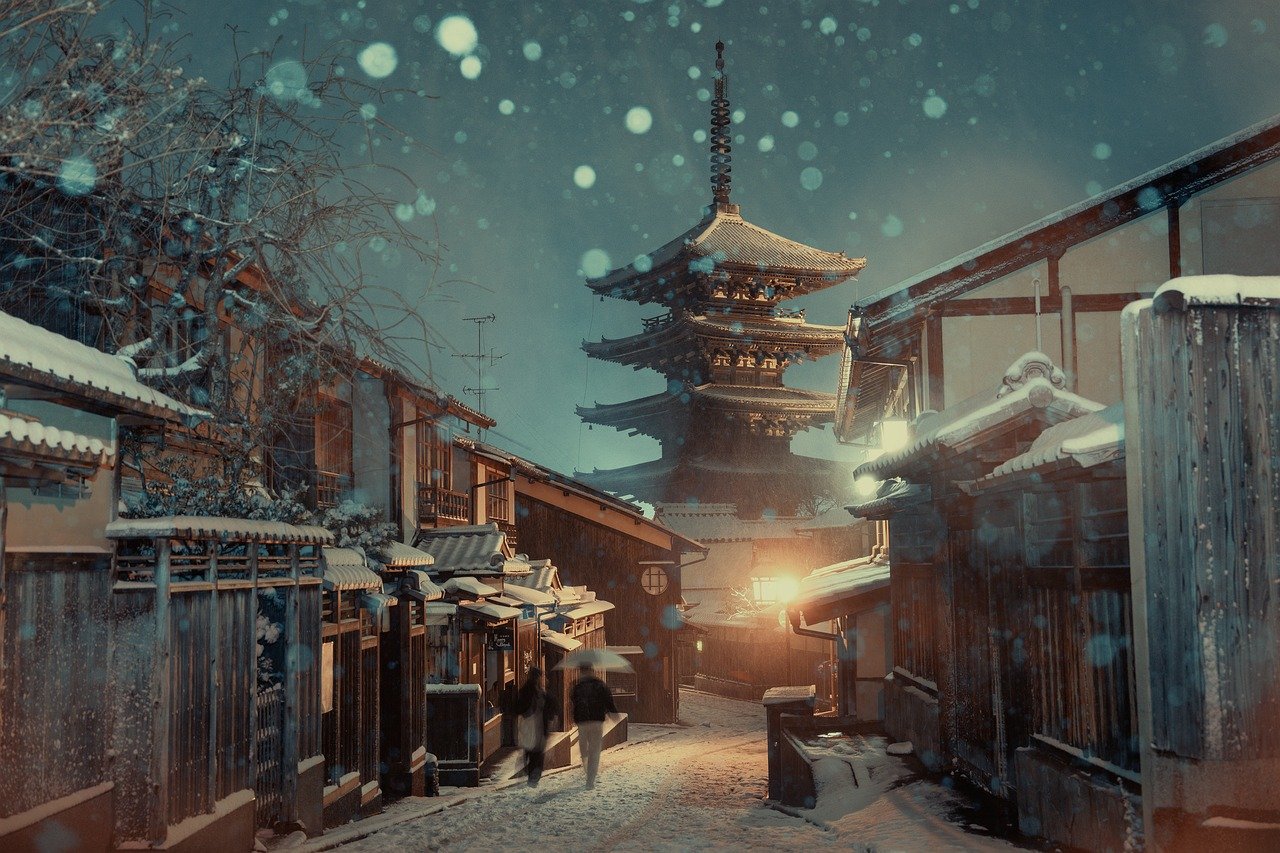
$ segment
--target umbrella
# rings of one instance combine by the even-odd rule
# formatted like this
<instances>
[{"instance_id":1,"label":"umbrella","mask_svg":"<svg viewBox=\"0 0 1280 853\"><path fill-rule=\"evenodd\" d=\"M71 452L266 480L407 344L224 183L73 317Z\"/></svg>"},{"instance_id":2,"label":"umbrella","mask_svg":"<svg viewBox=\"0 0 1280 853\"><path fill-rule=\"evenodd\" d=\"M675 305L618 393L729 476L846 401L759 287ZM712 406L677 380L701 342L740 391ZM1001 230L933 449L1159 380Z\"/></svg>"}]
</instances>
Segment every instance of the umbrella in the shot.
<instances>
[{"instance_id":1,"label":"umbrella","mask_svg":"<svg viewBox=\"0 0 1280 853\"><path fill-rule=\"evenodd\" d=\"M585 664L602 671L608 671L634 673L634 668L623 656L607 649L599 648L580 648L571 652L553 668L560 670L575 669Z\"/></svg>"}]
</instances>

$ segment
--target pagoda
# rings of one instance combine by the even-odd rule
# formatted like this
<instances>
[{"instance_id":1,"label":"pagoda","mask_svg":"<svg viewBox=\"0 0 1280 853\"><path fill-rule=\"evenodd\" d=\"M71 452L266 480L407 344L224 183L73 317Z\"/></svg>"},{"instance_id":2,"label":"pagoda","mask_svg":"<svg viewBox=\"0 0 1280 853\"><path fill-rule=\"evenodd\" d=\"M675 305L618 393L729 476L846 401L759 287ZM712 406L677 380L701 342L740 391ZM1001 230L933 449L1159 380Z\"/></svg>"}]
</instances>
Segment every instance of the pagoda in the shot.
<instances>
[{"instance_id":1,"label":"pagoda","mask_svg":"<svg viewBox=\"0 0 1280 853\"><path fill-rule=\"evenodd\" d=\"M594 486L652 503L735 503L744 518L767 511L786 516L815 494L828 494L846 473L829 461L791 454L790 442L798 432L834 420L834 395L785 387L782 374L790 364L834 353L843 347L844 326L815 325L805 321L804 311L785 308L782 302L844 282L862 270L866 262L792 241L746 221L731 200L730 113L722 43L718 41L710 142L713 200L701 222L653 252L587 283L596 294L664 307L667 311L645 320L639 335L582 344L589 357L658 371L668 378L667 391L646 398L577 409L582 420L656 438L662 447L660 460L578 475Z\"/></svg>"}]
</instances>

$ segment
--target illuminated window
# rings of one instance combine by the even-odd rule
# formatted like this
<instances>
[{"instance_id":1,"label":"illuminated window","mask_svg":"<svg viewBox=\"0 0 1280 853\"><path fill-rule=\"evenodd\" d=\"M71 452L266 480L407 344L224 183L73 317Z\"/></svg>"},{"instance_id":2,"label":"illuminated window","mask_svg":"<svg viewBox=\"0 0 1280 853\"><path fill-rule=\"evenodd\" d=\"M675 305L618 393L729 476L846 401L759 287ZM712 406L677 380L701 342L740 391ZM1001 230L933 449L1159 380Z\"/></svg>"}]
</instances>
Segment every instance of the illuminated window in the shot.
<instances>
[{"instance_id":1,"label":"illuminated window","mask_svg":"<svg viewBox=\"0 0 1280 853\"><path fill-rule=\"evenodd\" d=\"M761 606L779 603L787 603L794 599L799 590L798 582L794 578L786 577L754 577L752 581L752 596L756 603Z\"/></svg>"}]
</instances>

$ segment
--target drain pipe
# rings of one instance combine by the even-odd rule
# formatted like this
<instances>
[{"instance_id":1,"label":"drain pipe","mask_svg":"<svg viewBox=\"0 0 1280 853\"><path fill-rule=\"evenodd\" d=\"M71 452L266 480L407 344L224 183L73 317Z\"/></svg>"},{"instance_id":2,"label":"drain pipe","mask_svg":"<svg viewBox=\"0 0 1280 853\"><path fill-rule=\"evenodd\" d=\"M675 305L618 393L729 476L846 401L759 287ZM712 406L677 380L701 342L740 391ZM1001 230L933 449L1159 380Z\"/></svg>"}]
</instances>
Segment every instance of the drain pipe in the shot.
<instances>
[{"instance_id":1,"label":"drain pipe","mask_svg":"<svg viewBox=\"0 0 1280 853\"><path fill-rule=\"evenodd\" d=\"M1077 391L1076 338L1075 318L1074 314L1072 293L1069 287L1060 287L1061 304L1060 311L1061 333L1062 366L1067 375L1067 388L1073 393Z\"/></svg>"}]
</instances>

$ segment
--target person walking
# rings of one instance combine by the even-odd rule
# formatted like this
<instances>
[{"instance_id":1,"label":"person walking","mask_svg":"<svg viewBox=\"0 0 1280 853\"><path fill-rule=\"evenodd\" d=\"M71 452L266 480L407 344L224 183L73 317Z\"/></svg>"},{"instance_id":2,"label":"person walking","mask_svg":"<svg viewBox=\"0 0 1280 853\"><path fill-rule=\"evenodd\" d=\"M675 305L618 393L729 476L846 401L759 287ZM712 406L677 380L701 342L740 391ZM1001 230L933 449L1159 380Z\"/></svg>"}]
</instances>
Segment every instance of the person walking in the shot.
<instances>
[{"instance_id":1,"label":"person walking","mask_svg":"<svg viewBox=\"0 0 1280 853\"><path fill-rule=\"evenodd\" d=\"M573 686L571 693L573 717L579 731L579 744L587 780L585 787L589 790L594 788L598 772L603 734L603 725L607 714L616 714L617 710L611 693L603 681L595 676L591 665L585 663L579 666L579 677Z\"/></svg>"},{"instance_id":2,"label":"person walking","mask_svg":"<svg viewBox=\"0 0 1280 853\"><path fill-rule=\"evenodd\" d=\"M542 670L537 667L531 667L515 699L514 708L517 714L517 745L525 752L525 769L528 787L536 789L543 771L547 736L558 711L555 701L545 690Z\"/></svg>"}]
</instances>

